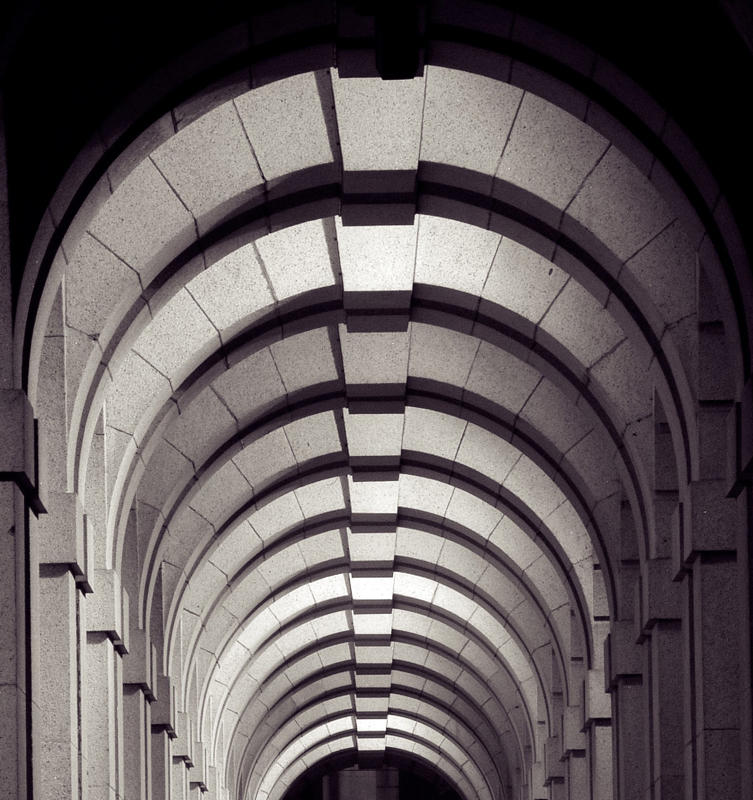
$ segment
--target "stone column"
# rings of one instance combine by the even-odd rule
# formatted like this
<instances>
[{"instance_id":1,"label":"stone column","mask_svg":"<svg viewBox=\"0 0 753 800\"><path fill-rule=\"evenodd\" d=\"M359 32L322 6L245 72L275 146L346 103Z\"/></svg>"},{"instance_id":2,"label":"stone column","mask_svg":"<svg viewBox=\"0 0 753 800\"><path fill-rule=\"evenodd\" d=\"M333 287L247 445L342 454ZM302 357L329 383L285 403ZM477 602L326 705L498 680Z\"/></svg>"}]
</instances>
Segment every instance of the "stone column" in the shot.
<instances>
[{"instance_id":1,"label":"stone column","mask_svg":"<svg viewBox=\"0 0 753 800\"><path fill-rule=\"evenodd\" d=\"M31 793L30 774L27 768L30 758L30 716L27 704L27 660L29 644L25 634L26 600L26 556L24 524L24 498L12 483L0 481L0 606L4 612L0 616L0 783L6 796L20 800Z\"/></svg>"},{"instance_id":2,"label":"stone column","mask_svg":"<svg viewBox=\"0 0 753 800\"><path fill-rule=\"evenodd\" d=\"M173 757L172 762L172 793L171 800L188 800L189 794L189 766L183 757Z\"/></svg>"},{"instance_id":3,"label":"stone column","mask_svg":"<svg viewBox=\"0 0 753 800\"><path fill-rule=\"evenodd\" d=\"M744 523L738 530L737 565L739 606L738 611L740 638L739 646L740 660L739 690L741 787L740 794L741 800L753 800L753 585L753 481L752 479L738 499L738 512ZM750 446L753 447L753 435Z\"/></svg>"},{"instance_id":4,"label":"stone column","mask_svg":"<svg viewBox=\"0 0 753 800\"><path fill-rule=\"evenodd\" d=\"M581 729L582 709L576 706L568 706L563 709L561 719L560 738L562 749L562 759L564 763L564 797L568 800L590 800L590 784L588 772L588 764L586 756L586 739Z\"/></svg>"},{"instance_id":5,"label":"stone column","mask_svg":"<svg viewBox=\"0 0 753 800\"><path fill-rule=\"evenodd\" d=\"M727 355L724 317L713 302L713 293L704 291L699 294L699 380L696 424L698 433L698 465L692 481L683 488L674 539L674 550L678 576L684 581L687 630L685 637L688 693L685 709L687 730L686 765L688 795L695 800L714 800L726 797L740 797L751 792L750 782L741 780L741 755L748 763L751 755L742 753L741 722L745 717L740 686L749 686L750 675L741 681L741 664L750 663L750 651L741 659L741 642L748 638L750 604L742 600L750 573L740 583L738 544L749 542L750 526L734 499L753 473L753 388L749 379L745 386L735 387Z\"/></svg>"},{"instance_id":6,"label":"stone column","mask_svg":"<svg viewBox=\"0 0 753 800\"><path fill-rule=\"evenodd\" d=\"M686 627L684 641L686 671L685 728L685 757L688 793L699 800L715 800L728 797L741 797L741 791L751 791L741 783L740 691L740 646L741 614L736 547L740 522L737 503L725 497L725 480L706 479L690 483L682 495L682 505L675 524L675 559L678 576L684 583Z\"/></svg>"},{"instance_id":7,"label":"stone column","mask_svg":"<svg viewBox=\"0 0 753 800\"><path fill-rule=\"evenodd\" d=\"M92 604L87 608L88 626L86 646L86 689L83 708L84 722L87 727L87 781L90 800L114 800L122 796L124 784L122 655L128 652L127 622L128 616L128 598L121 590L118 574L111 570L94 570Z\"/></svg>"},{"instance_id":8,"label":"stone column","mask_svg":"<svg viewBox=\"0 0 753 800\"><path fill-rule=\"evenodd\" d=\"M42 565L40 567L40 635L43 665L35 692L40 707L38 721L35 720L35 739L40 773L35 795L44 800L56 800L61 797L79 798L79 774L78 685L79 671L77 647L77 590L74 578L66 565Z\"/></svg>"},{"instance_id":9,"label":"stone column","mask_svg":"<svg viewBox=\"0 0 753 800\"><path fill-rule=\"evenodd\" d=\"M699 800L716 800L740 796L740 773L739 686L737 638L739 629L735 554L705 553L695 559L689 583L692 627L688 638L691 688L692 739L689 743L689 755L693 756L694 774Z\"/></svg>"},{"instance_id":10,"label":"stone column","mask_svg":"<svg viewBox=\"0 0 753 800\"><path fill-rule=\"evenodd\" d=\"M39 636L42 652L42 663L34 694L39 711L34 720L34 741L39 744L38 758L40 773L38 793L41 798L80 797L83 792L81 712L82 668L80 653L81 626L85 594L91 591L89 580L91 568L85 518L76 494L57 492L50 494L47 504L48 513L32 524L38 538L39 582Z\"/></svg>"},{"instance_id":11,"label":"stone column","mask_svg":"<svg viewBox=\"0 0 753 800\"><path fill-rule=\"evenodd\" d=\"M158 676L155 685L155 701L152 708L151 731L152 794L153 800L171 800L171 783L173 772L173 763L172 740L176 738L175 701L169 678L165 676Z\"/></svg>"},{"instance_id":12,"label":"stone column","mask_svg":"<svg viewBox=\"0 0 753 800\"><path fill-rule=\"evenodd\" d=\"M0 95L0 389L10 389L14 387L13 374L13 321L10 258L9 216L7 186L7 162L5 148L5 135L3 109L3 100Z\"/></svg>"},{"instance_id":13,"label":"stone column","mask_svg":"<svg viewBox=\"0 0 753 800\"><path fill-rule=\"evenodd\" d=\"M615 755L613 780L614 790L614 800L643 800L644 788L636 777L642 773L647 757L646 750L645 721L647 717L643 680L641 647L636 644L635 627L633 621L614 621L605 643L605 677L612 701L613 742Z\"/></svg>"},{"instance_id":14,"label":"stone column","mask_svg":"<svg viewBox=\"0 0 753 800\"><path fill-rule=\"evenodd\" d=\"M564 796L565 767L562 756L561 742L559 736L547 738L544 745L544 756L545 784L549 789L549 793L552 798L560 798Z\"/></svg>"},{"instance_id":15,"label":"stone column","mask_svg":"<svg viewBox=\"0 0 753 800\"><path fill-rule=\"evenodd\" d=\"M14 372L14 351L7 171L3 99L0 95L0 610L0 766L0 784L4 796L19 799L33 796L36 769L32 751L33 684L38 663L36 622L38 618L36 606L38 581L35 533L29 526L30 512L36 515L44 512L44 498L40 496L40 486L46 485L39 478L38 442L33 410Z\"/></svg>"},{"instance_id":16,"label":"stone column","mask_svg":"<svg viewBox=\"0 0 753 800\"><path fill-rule=\"evenodd\" d=\"M753 541L753 379L749 379L742 391L741 399L735 403L726 418L727 439L728 443L727 452L726 479L727 497L736 499L736 594L739 599L737 610L738 627L739 679L738 687L740 742L740 783L739 796L744 800L753 799Z\"/></svg>"},{"instance_id":17,"label":"stone column","mask_svg":"<svg viewBox=\"0 0 753 800\"><path fill-rule=\"evenodd\" d=\"M202 742L197 741L193 743L192 749L194 754L193 761L193 765L189 777L189 788L192 792L196 787L200 788L202 792L207 791L207 775L206 750Z\"/></svg>"},{"instance_id":18,"label":"stone column","mask_svg":"<svg viewBox=\"0 0 753 800\"><path fill-rule=\"evenodd\" d=\"M172 760L170 738L167 731L157 726L153 726L151 736L152 782L152 800L171 800Z\"/></svg>"},{"instance_id":19,"label":"stone column","mask_svg":"<svg viewBox=\"0 0 753 800\"><path fill-rule=\"evenodd\" d=\"M681 620L661 620L656 622L645 644L645 672L648 684L649 724L649 773L652 779L652 797L668 800L682 800L684 795L683 732L682 698L683 694L681 677L683 670L682 625Z\"/></svg>"},{"instance_id":20,"label":"stone column","mask_svg":"<svg viewBox=\"0 0 753 800\"><path fill-rule=\"evenodd\" d=\"M589 784L588 763L583 749L582 753L576 752L571 752L567 754L566 769L566 792L565 797L569 800L578 800L581 798L588 798L590 793L588 788Z\"/></svg>"},{"instance_id":21,"label":"stone column","mask_svg":"<svg viewBox=\"0 0 753 800\"><path fill-rule=\"evenodd\" d=\"M124 800L148 800L151 775L151 747L148 733L151 726L150 704L143 685L126 682L123 686L123 724L124 746Z\"/></svg>"},{"instance_id":22,"label":"stone column","mask_svg":"<svg viewBox=\"0 0 753 800\"><path fill-rule=\"evenodd\" d=\"M188 712L175 711L175 729L176 737L172 743L173 771L173 792L176 797L182 799L188 796L193 766L193 744L194 740L193 729L193 722Z\"/></svg>"},{"instance_id":23,"label":"stone column","mask_svg":"<svg viewBox=\"0 0 753 800\"><path fill-rule=\"evenodd\" d=\"M129 652L123 659L123 690L124 716L123 720L125 800L146 800L151 797L151 730L152 720L151 705L154 701L154 675L156 675L156 652L144 630L140 628L130 630L129 641Z\"/></svg>"},{"instance_id":24,"label":"stone column","mask_svg":"<svg viewBox=\"0 0 753 800\"><path fill-rule=\"evenodd\" d=\"M601 720L589 726L588 732L590 759L590 769L594 800L612 800L612 737L611 724Z\"/></svg>"},{"instance_id":25,"label":"stone column","mask_svg":"<svg viewBox=\"0 0 753 800\"><path fill-rule=\"evenodd\" d=\"M615 680L613 691L615 764L614 785L615 800L642 800L644 792L636 776L641 775L647 758L645 722L647 717L645 697L646 693L639 675L638 680L620 677Z\"/></svg>"},{"instance_id":26,"label":"stone column","mask_svg":"<svg viewBox=\"0 0 753 800\"><path fill-rule=\"evenodd\" d=\"M11 478L2 476L10 464L3 447L17 453L22 444L9 442L11 420L6 416L13 390L13 325L11 299L9 228L4 123L0 98L0 606L3 610L0 620L0 738L0 785L9 798L24 798L31 789L28 783L26 766L30 754L26 752L29 738L27 727L31 721L27 717L26 690L27 642L24 633L24 621L26 613L26 587L23 498Z\"/></svg>"},{"instance_id":27,"label":"stone column","mask_svg":"<svg viewBox=\"0 0 753 800\"><path fill-rule=\"evenodd\" d=\"M33 795L35 764L32 751L33 683L38 663L37 599L38 589L36 533L30 524L30 513L43 514L45 507L38 490L40 484L36 426L32 409L24 391L4 388L0 385L0 607L3 611L0 615L0 784L9 797L25 798ZM9 355L11 338L0 343L0 362ZM0 285L0 297L8 286Z\"/></svg>"},{"instance_id":28,"label":"stone column","mask_svg":"<svg viewBox=\"0 0 753 800\"><path fill-rule=\"evenodd\" d=\"M635 606L636 630L637 641L643 643L643 661L642 668L646 707L645 727L646 743L644 774L646 778L648 796L672 800L683 797L683 776L682 757L683 725L681 711L685 692L681 678L683 668L682 651L682 593L679 585L673 581L674 573L672 560L668 558L653 558L641 564L641 576L636 588L637 596Z\"/></svg>"},{"instance_id":29,"label":"stone column","mask_svg":"<svg viewBox=\"0 0 753 800\"><path fill-rule=\"evenodd\" d=\"M610 696L604 691L605 681L603 669L590 669L585 672L582 708L583 712L582 729L586 735L588 757L593 800L612 800L612 752L611 707Z\"/></svg>"},{"instance_id":30,"label":"stone column","mask_svg":"<svg viewBox=\"0 0 753 800\"><path fill-rule=\"evenodd\" d=\"M87 758L87 780L89 800L116 800L122 788L123 755L122 750L122 692L120 673L120 656L107 632L99 631L87 633L87 675L84 712L88 743Z\"/></svg>"}]
</instances>

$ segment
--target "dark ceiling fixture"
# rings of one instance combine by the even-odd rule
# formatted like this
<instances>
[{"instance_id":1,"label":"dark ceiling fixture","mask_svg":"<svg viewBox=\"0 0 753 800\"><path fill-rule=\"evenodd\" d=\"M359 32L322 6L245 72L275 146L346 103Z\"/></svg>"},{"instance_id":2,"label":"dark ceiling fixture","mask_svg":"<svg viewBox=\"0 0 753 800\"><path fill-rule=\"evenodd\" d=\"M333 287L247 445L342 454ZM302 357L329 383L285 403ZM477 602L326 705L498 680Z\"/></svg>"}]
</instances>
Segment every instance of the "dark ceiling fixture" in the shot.
<instances>
[{"instance_id":1,"label":"dark ceiling fixture","mask_svg":"<svg viewBox=\"0 0 753 800\"><path fill-rule=\"evenodd\" d=\"M403 1L389 0L375 4L375 45L377 70L382 79L389 80L410 79L420 75L422 71L421 47L422 43L422 4L414 0Z\"/></svg>"}]
</instances>

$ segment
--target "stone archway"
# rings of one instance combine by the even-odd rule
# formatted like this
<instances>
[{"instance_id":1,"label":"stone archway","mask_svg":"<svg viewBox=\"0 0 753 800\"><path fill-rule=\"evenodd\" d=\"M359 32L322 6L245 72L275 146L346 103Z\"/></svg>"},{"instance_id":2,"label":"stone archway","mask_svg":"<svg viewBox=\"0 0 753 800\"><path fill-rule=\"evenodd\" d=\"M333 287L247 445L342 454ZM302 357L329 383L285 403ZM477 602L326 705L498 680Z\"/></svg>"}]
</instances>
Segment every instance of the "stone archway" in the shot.
<instances>
[{"instance_id":1,"label":"stone archway","mask_svg":"<svg viewBox=\"0 0 753 800\"><path fill-rule=\"evenodd\" d=\"M211 91L179 97L168 118L152 112L58 191L63 223L40 231L18 301L16 363L49 449L47 514L29 525L40 542L40 636L64 633L38 683L43 710L71 734L66 746L37 729L72 788L155 796L279 797L305 769L341 750L369 760L389 751L414 753L470 798L633 797L654 785L662 798L679 796L687 785L707 794L711 755L740 741L733 708L741 660L734 620L721 612L737 603L735 548L743 531L727 476L726 419L743 442L750 275L705 200L685 190L699 164L685 161L678 139L651 150L657 131L672 124L648 97L583 77L567 87L524 57L495 54L493 44L522 41L527 26L491 9L477 32L502 26L486 45L438 37L420 77L396 82L341 75L353 52L341 44L335 71L328 48L310 48L306 16L292 46L280 33L285 20L259 18L251 30L271 38L250 51L252 87L225 77ZM630 128L616 111L632 105L661 116ZM610 65L591 55L576 71L615 75ZM730 754L724 774L738 775L740 766ZM37 480L18 485L35 499Z\"/></svg>"}]
</instances>

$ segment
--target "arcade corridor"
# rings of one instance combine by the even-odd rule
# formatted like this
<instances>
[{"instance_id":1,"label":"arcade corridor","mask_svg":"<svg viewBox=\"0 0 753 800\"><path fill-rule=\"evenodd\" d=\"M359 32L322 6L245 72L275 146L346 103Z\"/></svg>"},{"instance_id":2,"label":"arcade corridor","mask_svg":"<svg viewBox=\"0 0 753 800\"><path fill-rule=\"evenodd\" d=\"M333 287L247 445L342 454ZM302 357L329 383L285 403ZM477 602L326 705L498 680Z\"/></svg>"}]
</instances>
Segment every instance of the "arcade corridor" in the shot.
<instances>
[{"instance_id":1,"label":"arcade corridor","mask_svg":"<svg viewBox=\"0 0 753 800\"><path fill-rule=\"evenodd\" d=\"M459 0L395 3L304 0L284 3L217 3L203 15L166 2L112 10L93 3L12 9L3 47L0 299L0 776L3 797L42 800L275 800L356 795L373 777L375 798L436 797L487 800L723 800L752 797L751 596L753 509L753 304L749 196L751 123L743 114L753 75L753 24L744 4L702 3L678 23L643 3L601 20L596 3L573 3L571 9Z\"/></svg>"}]
</instances>

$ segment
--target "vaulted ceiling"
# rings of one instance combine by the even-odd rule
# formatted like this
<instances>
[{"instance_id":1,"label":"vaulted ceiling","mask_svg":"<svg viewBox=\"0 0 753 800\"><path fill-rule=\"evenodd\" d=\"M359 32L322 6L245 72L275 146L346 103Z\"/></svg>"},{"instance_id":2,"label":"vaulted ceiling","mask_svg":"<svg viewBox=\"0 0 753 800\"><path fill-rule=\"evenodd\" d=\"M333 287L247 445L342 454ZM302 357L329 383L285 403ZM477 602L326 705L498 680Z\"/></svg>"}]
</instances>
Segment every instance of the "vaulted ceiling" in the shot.
<instances>
[{"instance_id":1,"label":"vaulted ceiling","mask_svg":"<svg viewBox=\"0 0 753 800\"><path fill-rule=\"evenodd\" d=\"M681 189L697 162L683 159L688 143L663 109L595 52L559 38L535 22L482 4L436 4L432 19L436 36L417 78L391 81L361 74L360 28L371 18L342 13L336 24L345 31L335 66L330 43L306 36L326 10L314 2L290 22L274 10L251 25L253 68L227 70L134 130L117 111L82 158L98 165L76 204L65 182L48 209L42 279L20 285L20 307L39 309L27 340L28 384L47 424L54 488L79 493L88 516L91 563L120 580L130 603L125 668L170 686L177 753L214 767L233 798L281 798L298 775L342 750L372 761L389 749L434 766L468 800L518 796L529 780L544 784L547 747L582 750L584 719L610 719L602 653L609 622L633 615L635 564L669 549L653 500L656 488L681 486L699 471L695 402L698 384L699 259L712 259L716 186L690 199ZM728 333L731 371L746 360L747 323ZM249 29L244 26L221 39L224 55L246 52ZM517 45L504 55L469 34L481 31ZM565 60L569 83L541 67L555 56ZM731 317L746 318L743 290L730 300ZM287 35L291 50L274 51Z\"/></svg>"}]
</instances>

